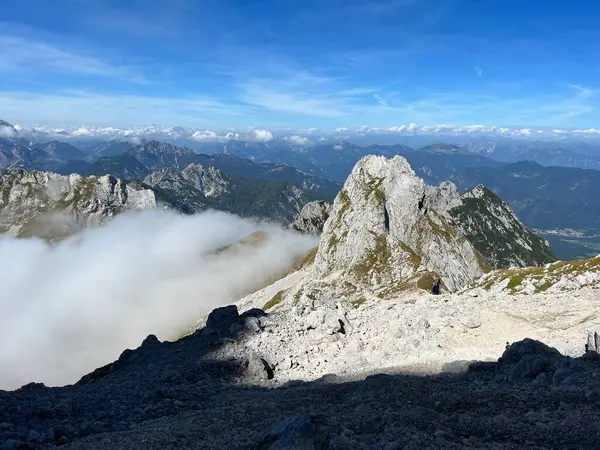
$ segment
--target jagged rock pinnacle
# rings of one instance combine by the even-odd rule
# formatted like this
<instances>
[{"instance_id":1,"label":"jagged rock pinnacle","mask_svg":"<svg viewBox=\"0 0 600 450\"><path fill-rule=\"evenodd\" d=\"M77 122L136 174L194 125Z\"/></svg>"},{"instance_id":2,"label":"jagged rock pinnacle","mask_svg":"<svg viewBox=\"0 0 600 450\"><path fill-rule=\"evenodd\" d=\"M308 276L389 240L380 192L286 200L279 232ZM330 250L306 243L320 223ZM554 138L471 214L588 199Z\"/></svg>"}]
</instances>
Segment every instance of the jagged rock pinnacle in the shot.
<instances>
[{"instance_id":1,"label":"jagged rock pinnacle","mask_svg":"<svg viewBox=\"0 0 600 450\"><path fill-rule=\"evenodd\" d=\"M291 224L291 228L302 233L314 235L318 236L322 233L325 223L329 217L332 204L324 201L314 201L306 204Z\"/></svg>"},{"instance_id":2,"label":"jagged rock pinnacle","mask_svg":"<svg viewBox=\"0 0 600 450\"><path fill-rule=\"evenodd\" d=\"M312 274L312 279L323 279L334 274L342 274L346 278L371 287L375 292L400 289L405 282L411 279L421 284L429 284L432 279L439 276L448 291L455 291L469 284L483 274L481 258L462 232L456 229L446 211L449 205L460 204L459 194L446 183L436 188L426 186L403 157L397 156L390 160L379 156L366 156L358 162L335 200L330 217L325 226Z\"/></svg>"}]
</instances>

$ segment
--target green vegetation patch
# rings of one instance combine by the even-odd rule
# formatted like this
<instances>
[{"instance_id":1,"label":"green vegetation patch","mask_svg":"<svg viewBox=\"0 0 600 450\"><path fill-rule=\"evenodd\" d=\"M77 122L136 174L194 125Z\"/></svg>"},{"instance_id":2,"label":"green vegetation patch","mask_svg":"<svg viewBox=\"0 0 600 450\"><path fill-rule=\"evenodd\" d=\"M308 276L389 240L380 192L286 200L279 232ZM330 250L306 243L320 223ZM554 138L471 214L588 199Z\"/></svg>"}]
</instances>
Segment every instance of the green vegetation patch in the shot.
<instances>
[{"instance_id":1,"label":"green vegetation patch","mask_svg":"<svg viewBox=\"0 0 600 450\"><path fill-rule=\"evenodd\" d=\"M354 308L358 308L360 306L365 303L366 300L363 298L359 298L361 299L357 299L350 302L351 304Z\"/></svg>"},{"instance_id":2,"label":"green vegetation patch","mask_svg":"<svg viewBox=\"0 0 600 450\"><path fill-rule=\"evenodd\" d=\"M493 269L489 262L485 259L481 252L475 248L474 248L477 261L479 265L482 269L484 273L488 273Z\"/></svg>"},{"instance_id":3,"label":"green vegetation patch","mask_svg":"<svg viewBox=\"0 0 600 450\"><path fill-rule=\"evenodd\" d=\"M400 246L402 250L410 255L410 259L412 264L415 269L415 270L419 268L421 264L422 260L421 256L418 255L412 248L402 241L399 241Z\"/></svg>"},{"instance_id":4,"label":"green vegetation patch","mask_svg":"<svg viewBox=\"0 0 600 450\"><path fill-rule=\"evenodd\" d=\"M423 290L430 291L432 288L435 281L433 274L429 273L427 273L423 275L417 280L417 286L418 288Z\"/></svg>"},{"instance_id":5,"label":"green vegetation patch","mask_svg":"<svg viewBox=\"0 0 600 450\"><path fill-rule=\"evenodd\" d=\"M283 294L285 293L285 290L281 290L283 291L280 291L276 294L266 303L265 304L262 309L265 311L267 311L282 302L283 298Z\"/></svg>"},{"instance_id":6,"label":"green vegetation patch","mask_svg":"<svg viewBox=\"0 0 600 450\"><path fill-rule=\"evenodd\" d=\"M600 271L600 258L594 258L585 260L563 261L552 263L548 268L542 267L531 267L516 269L508 269L500 270L492 274L490 278L483 282L480 286L485 289L489 290L494 284L498 284L508 279L507 289L509 289L511 293L515 293L522 284L527 280L532 282L535 287L535 292L545 292L563 277L575 277L586 272L595 272Z\"/></svg>"},{"instance_id":7,"label":"green vegetation patch","mask_svg":"<svg viewBox=\"0 0 600 450\"><path fill-rule=\"evenodd\" d=\"M383 272L388 271L391 257L391 254L387 242L386 236L380 235L375 235L375 247L365 255L362 261L356 264L354 268L355 272L360 276L364 278L368 278L369 274L374 271Z\"/></svg>"},{"instance_id":8,"label":"green vegetation patch","mask_svg":"<svg viewBox=\"0 0 600 450\"><path fill-rule=\"evenodd\" d=\"M348 233L348 231L344 231L338 238L338 236L334 234L329 242L328 249L328 251L330 251L336 247L339 243L340 242L347 237Z\"/></svg>"},{"instance_id":9,"label":"green vegetation patch","mask_svg":"<svg viewBox=\"0 0 600 450\"><path fill-rule=\"evenodd\" d=\"M303 269L313 264L315 260L319 247L315 246L308 251L305 255L298 260L289 273L292 273Z\"/></svg>"},{"instance_id":10,"label":"green vegetation patch","mask_svg":"<svg viewBox=\"0 0 600 450\"><path fill-rule=\"evenodd\" d=\"M346 213L351 207L351 201L347 191L346 190L342 190L339 194L340 209L339 210L337 220L340 221Z\"/></svg>"},{"instance_id":11,"label":"green vegetation patch","mask_svg":"<svg viewBox=\"0 0 600 450\"><path fill-rule=\"evenodd\" d=\"M384 180L383 178L371 178L365 185L366 188L364 192L366 201L372 194L376 198L379 203L383 203L385 200L385 196L382 190L381 191L381 186Z\"/></svg>"}]
</instances>

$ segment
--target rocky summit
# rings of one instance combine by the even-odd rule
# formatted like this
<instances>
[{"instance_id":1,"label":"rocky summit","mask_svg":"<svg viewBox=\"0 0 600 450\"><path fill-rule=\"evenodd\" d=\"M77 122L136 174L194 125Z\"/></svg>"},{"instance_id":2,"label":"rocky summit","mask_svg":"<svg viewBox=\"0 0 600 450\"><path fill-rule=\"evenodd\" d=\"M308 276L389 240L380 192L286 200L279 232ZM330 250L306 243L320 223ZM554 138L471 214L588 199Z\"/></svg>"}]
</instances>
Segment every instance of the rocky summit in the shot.
<instances>
[{"instance_id":1,"label":"rocky summit","mask_svg":"<svg viewBox=\"0 0 600 450\"><path fill-rule=\"evenodd\" d=\"M330 218L325 224L312 275L314 279L322 279L333 276L356 282L371 287L375 293L387 294L390 289L401 288L400 284L412 279L422 283L440 277L444 286L452 292L469 284L484 273L482 258L463 234L454 227L444 207L438 204L438 190L434 188L428 189L403 157L397 156L390 160L376 156L367 156L358 162L333 204Z\"/></svg>"},{"instance_id":2,"label":"rocky summit","mask_svg":"<svg viewBox=\"0 0 600 450\"><path fill-rule=\"evenodd\" d=\"M482 186L460 196L455 185L449 181L434 187L427 185L418 177L404 158L399 156L389 159L379 156L367 156L358 162L330 209L319 204L308 204L292 226L298 230L318 234L326 211L327 219L324 223L319 247L307 255L306 261L314 264L302 287L295 286L282 293L281 300L296 299L305 293L313 297L320 292L346 302L362 302L367 297L390 298L410 289L430 290L435 280L440 278L442 289L453 292L466 287L493 267L521 266L533 261L546 263L555 259L544 241L536 236L519 221L508 206Z\"/></svg>"},{"instance_id":3,"label":"rocky summit","mask_svg":"<svg viewBox=\"0 0 600 450\"><path fill-rule=\"evenodd\" d=\"M404 448L409 449L512 448L597 448L600 444L600 428L597 421L589 419L599 413L600 391L597 386L600 357L594 350L573 359L540 342L529 339L511 343L497 360L485 361L462 360L447 364L437 376L379 369L383 373L347 378L330 373L311 383L301 380L276 385L277 367L243 343L254 336L270 334L278 319L253 309L240 314L235 306L214 310L201 330L174 343L160 342L151 335L135 350L125 350L118 360L82 377L77 385L50 389L34 382L12 392L0 391L0 449L9 450L24 448L107 449L164 449L187 448L248 450L271 449L306 449L335 450Z\"/></svg>"}]
</instances>

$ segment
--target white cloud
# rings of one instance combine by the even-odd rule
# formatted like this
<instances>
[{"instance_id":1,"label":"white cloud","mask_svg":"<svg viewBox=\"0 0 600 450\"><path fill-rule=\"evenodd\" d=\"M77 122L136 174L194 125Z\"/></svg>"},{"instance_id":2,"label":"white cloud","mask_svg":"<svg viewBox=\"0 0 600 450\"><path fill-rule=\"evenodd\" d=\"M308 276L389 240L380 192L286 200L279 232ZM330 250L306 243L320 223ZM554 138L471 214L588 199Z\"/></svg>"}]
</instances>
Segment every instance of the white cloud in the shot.
<instances>
[{"instance_id":1,"label":"white cloud","mask_svg":"<svg viewBox=\"0 0 600 450\"><path fill-rule=\"evenodd\" d=\"M299 145L303 146L312 144L311 143L311 142L307 137L295 136L289 136L291 137L287 137L288 142L289 142L295 145Z\"/></svg>"},{"instance_id":2,"label":"white cloud","mask_svg":"<svg viewBox=\"0 0 600 450\"><path fill-rule=\"evenodd\" d=\"M197 141L215 140L216 141L219 137L216 132L207 130L203 131L197 131L193 133L190 137L190 139Z\"/></svg>"},{"instance_id":3,"label":"white cloud","mask_svg":"<svg viewBox=\"0 0 600 450\"><path fill-rule=\"evenodd\" d=\"M593 89L588 87L575 84L569 84L570 87L578 91L579 92L579 96L583 98L588 98L593 97L596 93L597 92Z\"/></svg>"},{"instance_id":4,"label":"white cloud","mask_svg":"<svg viewBox=\"0 0 600 450\"><path fill-rule=\"evenodd\" d=\"M270 141L274 139L272 132L268 130L264 129L255 129L253 130L254 140L262 142L266 142Z\"/></svg>"},{"instance_id":5,"label":"white cloud","mask_svg":"<svg viewBox=\"0 0 600 450\"><path fill-rule=\"evenodd\" d=\"M477 64L474 68L474 71L478 77L481 77L483 75L484 71L482 67L478 65Z\"/></svg>"},{"instance_id":6,"label":"white cloud","mask_svg":"<svg viewBox=\"0 0 600 450\"><path fill-rule=\"evenodd\" d=\"M308 131L304 130L284 128L272 131L265 129L251 129L244 132L224 131L178 127L143 126L127 128L82 126L83 127L59 127L27 126L18 123L15 127L21 136L44 140L54 139L63 140L87 138L107 139L126 139L141 138L163 140L187 140L197 142L219 142L233 140L269 142L277 136L282 137L288 135L284 139L296 145L311 145L310 139L299 134ZM512 128L489 126L480 124L470 125L451 125L445 124L420 126L414 123L406 125L400 125L389 127L371 127L364 125L352 130L347 127L339 127L330 131L332 137L338 133L350 135L355 134L426 134L441 135L449 134L456 135L488 135L529 137L576 136L593 138L600 135L600 131L594 128L570 130L557 128L551 129L521 128ZM330 139L328 135L320 135L317 141L324 142ZM13 131L0 131L6 135Z\"/></svg>"},{"instance_id":7,"label":"white cloud","mask_svg":"<svg viewBox=\"0 0 600 450\"><path fill-rule=\"evenodd\" d=\"M590 128L588 129L578 129L573 131L574 134L600 134L600 130L594 128Z\"/></svg>"},{"instance_id":8,"label":"white cloud","mask_svg":"<svg viewBox=\"0 0 600 450\"><path fill-rule=\"evenodd\" d=\"M335 150L343 150L344 148L344 146L339 144L337 144L332 147Z\"/></svg>"},{"instance_id":9,"label":"white cloud","mask_svg":"<svg viewBox=\"0 0 600 450\"><path fill-rule=\"evenodd\" d=\"M512 134L514 135L529 136L532 134L532 130L528 128L524 128L526 129L518 129L512 130Z\"/></svg>"},{"instance_id":10,"label":"white cloud","mask_svg":"<svg viewBox=\"0 0 600 450\"><path fill-rule=\"evenodd\" d=\"M315 245L315 239L293 233L272 225L258 223L223 213L209 212L191 216L184 216L160 210L138 213L125 213L100 228L87 230L53 247L38 239L13 239L0 236L0 342L0 389L13 389L32 381L55 385L75 382L83 375L116 359L125 348L136 348L148 334L155 334L162 340L175 338L213 308L234 302L242 296L259 288ZM258 229L268 231L271 237L260 246L241 247L232 252L214 253L217 249L237 241Z\"/></svg>"},{"instance_id":11,"label":"white cloud","mask_svg":"<svg viewBox=\"0 0 600 450\"><path fill-rule=\"evenodd\" d=\"M0 137L7 138L12 138L17 136L17 132L15 128L8 126L0 125Z\"/></svg>"}]
</instances>

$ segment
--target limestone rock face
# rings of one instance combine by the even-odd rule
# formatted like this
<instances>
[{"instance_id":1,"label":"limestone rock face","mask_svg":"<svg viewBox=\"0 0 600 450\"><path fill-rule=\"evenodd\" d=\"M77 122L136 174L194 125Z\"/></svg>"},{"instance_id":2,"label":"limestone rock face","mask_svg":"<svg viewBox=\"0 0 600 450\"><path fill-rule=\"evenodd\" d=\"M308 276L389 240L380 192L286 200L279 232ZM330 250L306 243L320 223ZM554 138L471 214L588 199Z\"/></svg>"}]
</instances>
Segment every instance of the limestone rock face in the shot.
<instances>
[{"instance_id":1,"label":"limestone rock face","mask_svg":"<svg viewBox=\"0 0 600 450\"><path fill-rule=\"evenodd\" d=\"M329 217L332 204L324 201L314 201L306 204L291 224L291 228L302 233L314 235L318 236L322 233L325 223Z\"/></svg>"},{"instance_id":2,"label":"limestone rock face","mask_svg":"<svg viewBox=\"0 0 600 450\"><path fill-rule=\"evenodd\" d=\"M412 278L418 278L417 283L429 285L434 277L439 276L447 290L454 291L466 286L483 274L481 258L462 232L453 227L451 218L447 213L448 205L459 204L460 200L455 188L446 183L436 188L426 186L403 157L397 156L390 160L376 156L366 156L358 162L334 202L329 220L326 222L312 273L312 279L323 279L334 275L354 280L371 287L375 293L392 289Z\"/></svg>"},{"instance_id":3,"label":"limestone rock face","mask_svg":"<svg viewBox=\"0 0 600 450\"><path fill-rule=\"evenodd\" d=\"M177 191L183 191L190 186L201 193L206 197L216 197L230 191L229 183L223 176L219 170L212 166L206 168L199 164L190 164L181 171L170 169L161 169L152 173L145 178L144 182L150 186Z\"/></svg>"},{"instance_id":4,"label":"limestone rock face","mask_svg":"<svg viewBox=\"0 0 600 450\"><path fill-rule=\"evenodd\" d=\"M49 172L33 171L29 172L18 169L10 169L0 173L0 232L4 232L12 236L27 236L34 235L51 238L69 234L72 226L97 226L102 224L106 219L126 210L141 210L157 207L155 193L140 183L134 182L128 183L108 175L100 177L86 177L76 174L64 176Z\"/></svg>"}]
</instances>

